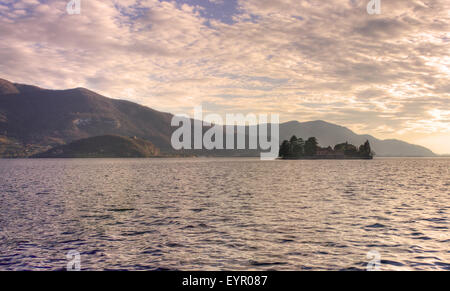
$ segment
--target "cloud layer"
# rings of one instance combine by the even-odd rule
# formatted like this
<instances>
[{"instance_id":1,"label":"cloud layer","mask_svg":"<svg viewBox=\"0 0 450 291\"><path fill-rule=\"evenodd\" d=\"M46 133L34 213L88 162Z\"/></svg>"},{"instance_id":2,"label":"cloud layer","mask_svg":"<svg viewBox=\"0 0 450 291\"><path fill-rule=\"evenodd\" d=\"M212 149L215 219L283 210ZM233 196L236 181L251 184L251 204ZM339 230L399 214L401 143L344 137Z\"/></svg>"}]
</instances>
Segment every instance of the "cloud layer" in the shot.
<instances>
[{"instance_id":1,"label":"cloud layer","mask_svg":"<svg viewBox=\"0 0 450 291\"><path fill-rule=\"evenodd\" d=\"M307 0L244 0L229 2L227 6L220 0L188 1L128 0L114 1L81 0L81 15L68 15L66 11L67 0L1 0L0 5L0 76L15 82L31 83L50 88L86 87L111 97L128 99L157 109L177 113L190 112L195 105L203 104L205 109L223 114L228 112L279 113L282 121L321 119L347 126L358 132L370 133L381 138L398 138L428 146L437 152L450 152L450 2L446 0L382 0L381 15L369 15L366 11L367 0L343 0L329 1Z\"/></svg>"}]
</instances>

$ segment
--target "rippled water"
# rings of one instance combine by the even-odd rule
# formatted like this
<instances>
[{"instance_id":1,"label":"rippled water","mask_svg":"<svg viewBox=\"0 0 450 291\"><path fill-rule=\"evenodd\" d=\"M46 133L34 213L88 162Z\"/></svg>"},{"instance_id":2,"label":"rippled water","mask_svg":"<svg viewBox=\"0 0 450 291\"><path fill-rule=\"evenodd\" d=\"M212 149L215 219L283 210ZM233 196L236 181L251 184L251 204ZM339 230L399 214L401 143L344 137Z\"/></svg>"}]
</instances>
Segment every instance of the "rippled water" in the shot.
<instances>
[{"instance_id":1,"label":"rippled water","mask_svg":"<svg viewBox=\"0 0 450 291\"><path fill-rule=\"evenodd\" d=\"M81 269L110 270L321 270L364 270L371 259L368 252L379 252L381 259L380 270L450 270L449 214L450 210L450 159L376 159L372 161L283 161L263 162L256 159L80 159L76 160L0 160L0 270L63 270L67 264L66 254L70 250L81 252Z\"/></svg>"}]
</instances>

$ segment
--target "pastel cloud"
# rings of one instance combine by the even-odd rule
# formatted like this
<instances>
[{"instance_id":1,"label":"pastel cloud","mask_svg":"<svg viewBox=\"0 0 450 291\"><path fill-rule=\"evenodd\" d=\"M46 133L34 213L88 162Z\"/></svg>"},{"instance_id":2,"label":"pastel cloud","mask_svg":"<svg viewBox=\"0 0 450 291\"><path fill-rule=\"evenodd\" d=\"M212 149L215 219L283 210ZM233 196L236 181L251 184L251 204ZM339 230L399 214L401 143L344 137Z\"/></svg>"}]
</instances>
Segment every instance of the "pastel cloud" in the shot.
<instances>
[{"instance_id":1,"label":"pastel cloud","mask_svg":"<svg viewBox=\"0 0 450 291\"><path fill-rule=\"evenodd\" d=\"M414 142L419 139L437 152L450 152L449 144L436 142L441 137L449 136L450 64L449 2L445 0L412 1L408 0L382 1L382 15L370 15L366 13L367 0L334 1L298 0L237 0L228 17L206 16L201 1L175 1L139 0L111 1L81 0L81 15L68 15L65 10L68 1L4 0L0 4L0 76L17 82L30 83L52 88L63 88L83 86L115 98L124 98L166 111L182 113L198 104L222 114L229 112L279 112L282 121L321 119L347 126L359 132L369 133L382 138L399 138ZM223 1L208 1L220 8Z\"/></svg>"}]
</instances>

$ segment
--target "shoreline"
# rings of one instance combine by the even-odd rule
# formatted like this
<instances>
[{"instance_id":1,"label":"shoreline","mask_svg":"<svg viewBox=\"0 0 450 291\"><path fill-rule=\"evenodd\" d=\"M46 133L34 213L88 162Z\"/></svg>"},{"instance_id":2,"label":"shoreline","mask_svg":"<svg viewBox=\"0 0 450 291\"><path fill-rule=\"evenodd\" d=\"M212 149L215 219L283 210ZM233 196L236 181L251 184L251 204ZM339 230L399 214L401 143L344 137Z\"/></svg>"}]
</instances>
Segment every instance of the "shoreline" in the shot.
<instances>
[{"instance_id":1,"label":"shoreline","mask_svg":"<svg viewBox=\"0 0 450 291\"><path fill-rule=\"evenodd\" d=\"M159 156L157 157L57 157L53 158L45 157L40 158L32 157L0 157L0 160L43 160L66 159L228 159L226 158L235 159L251 159L259 159L258 157L252 156ZM436 156L432 157L424 156L378 156L371 158L361 158L357 157L355 158L320 158L316 157L312 158L278 158L274 160L365 160L388 159L450 159L450 157L446 156Z\"/></svg>"},{"instance_id":2,"label":"shoreline","mask_svg":"<svg viewBox=\"0 0 450 291\"><path fill-rule=\"evenodd\" d=\"M290 158L279 158L279 160L372 160L375 158L373 157L354 157L330 156L304 156L306 157Z\"/></svg>"}]
</instances>

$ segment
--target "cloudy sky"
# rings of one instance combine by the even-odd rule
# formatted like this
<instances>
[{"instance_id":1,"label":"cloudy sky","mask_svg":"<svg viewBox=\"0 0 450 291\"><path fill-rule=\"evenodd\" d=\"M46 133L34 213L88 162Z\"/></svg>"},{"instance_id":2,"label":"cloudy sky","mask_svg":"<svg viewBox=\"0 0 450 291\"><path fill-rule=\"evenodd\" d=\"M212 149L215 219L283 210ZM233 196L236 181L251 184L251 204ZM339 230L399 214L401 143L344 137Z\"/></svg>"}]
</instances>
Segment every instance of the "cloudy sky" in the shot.
<instances>
[{"instance_id":1,"label":"cloudy sky","mask_svg":"<svg viewBox=\"0 0 450 291\"><path fill-rule=\"evenodd\" d=\"M191 113L194 106L202 104L206 111L220 113L279 113L281 121L297 120L304 121L320 119L346 126L358 133L368 133L380 138L395 138L427 146L438 153L450 153L450 0L381 0L381 15L369 15L366 10L369 0L186 0L169 1L155 0L81 0L81 15L69 15L66 11L67 0L0 0L0 78L57 89L76 87L86 87L109 97L126 99L171 113Z\"/></svg>"}]
</instances>

